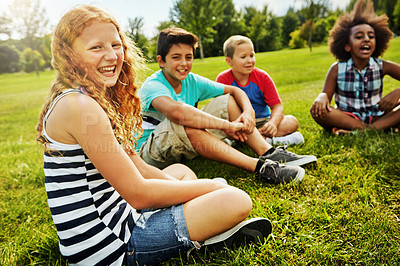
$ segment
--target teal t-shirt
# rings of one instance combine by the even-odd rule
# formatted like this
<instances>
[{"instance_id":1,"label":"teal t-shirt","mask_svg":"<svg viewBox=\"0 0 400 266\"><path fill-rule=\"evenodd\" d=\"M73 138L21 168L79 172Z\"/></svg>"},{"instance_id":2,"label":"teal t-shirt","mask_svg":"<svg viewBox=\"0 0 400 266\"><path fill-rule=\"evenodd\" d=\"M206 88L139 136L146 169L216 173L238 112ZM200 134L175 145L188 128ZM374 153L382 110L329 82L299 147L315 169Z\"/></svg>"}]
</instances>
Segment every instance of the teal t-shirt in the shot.
<instances>
[{"instance_id":1,"label":"teal t-shirt","mask_svg":"<svg viewBox=\"0 0 400 266\"><path fill-rule=\"evenodd\" d=\"M159 70L146 79L146 80L141 87L139 93L142 104L142 112L149 114L153 113L155 118L160 116L160 114L151 104L154 99L161 96L166 96L171 98L172 100L188 104L188 105L195 106L199 102L204 100L222 95L224 91L224 85L190 72L186 78L181 81L182 89L180 93L176 94L174 90L165 77L161 70ZM137 142L137 146L136 150L139 150L143 143L146 141L150 134L155 129L144 129L142 137Z\"/></svg>"}]
</instances>

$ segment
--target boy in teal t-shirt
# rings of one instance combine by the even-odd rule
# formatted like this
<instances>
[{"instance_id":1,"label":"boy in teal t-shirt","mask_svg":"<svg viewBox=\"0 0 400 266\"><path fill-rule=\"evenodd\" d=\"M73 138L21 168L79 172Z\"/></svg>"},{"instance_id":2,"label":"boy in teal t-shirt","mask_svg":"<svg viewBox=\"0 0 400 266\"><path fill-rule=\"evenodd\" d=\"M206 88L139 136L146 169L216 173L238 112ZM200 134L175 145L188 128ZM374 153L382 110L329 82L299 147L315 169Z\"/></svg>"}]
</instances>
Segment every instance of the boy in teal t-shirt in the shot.
<instances>
[{"instance_id":1,"label":"boy in teal t-shirt","mask_svg":"<svg viewBox=\"0 0 400 266\"><path fill-rule=\"evenodd\" d=\"M315 156L300 156L283 149L275 149L269 145L255 128L255 116L254 111L248 98L244 92L233 86L220 84L190 72L198 39L195 35L179 28L161 30L158 40L157 51L157 60L161 69L148 78L142 86L140 91L143 107L143 124L144 134L138 142L139 155L148 163L158 167L163 168L173 163L189 160L199 155L209 159L233 165L254 173L263 180L272 183L287 183L293 181L298 182L304 177L304 169L298 166L315 161ZM232 138L246 143L258 154L259 158L249 157L220 140L227 137ZM196 108L198 102L209 98L213 98L208 105L201 110ZM286 165L277 163L286 161Z\"/></svg>"}]
</instances>

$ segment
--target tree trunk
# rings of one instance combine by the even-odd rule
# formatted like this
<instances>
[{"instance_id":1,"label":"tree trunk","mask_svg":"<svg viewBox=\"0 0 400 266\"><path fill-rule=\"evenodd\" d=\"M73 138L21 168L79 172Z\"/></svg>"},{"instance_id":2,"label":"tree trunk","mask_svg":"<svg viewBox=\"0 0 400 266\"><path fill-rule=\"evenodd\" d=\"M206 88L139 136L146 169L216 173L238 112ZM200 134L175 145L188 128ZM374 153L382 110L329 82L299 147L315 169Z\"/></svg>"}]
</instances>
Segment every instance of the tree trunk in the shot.
<instances>
[{"instance_id":1,"label":"tree trunk","mask_svg":"<svg viewBox=\"0 0 400 266\"><path fill-rule=\"evenodd\" d=\"M199 41L200 56L201 59L205 58L204 57L202 42L202 39L200 34L198 35Z\"/></svg>"},{"instance_id":2,"label":"tree trunk","mask_svg":"<svg viewBox=\"0 0 400 266\"><path fill-rule=\"evenodd\" d=\"M36 72L37 77L40 77L38 64L37 60L38 61L35 57L35 55L33 59L34 63L34 67Z\"/></svg>"},{"instance_id":3,"label":"tree trunk","mask_svg":"<svg viewBox=\"0 0 400 266\"><path fill-rule=\"evenodd\" d=\"M39 71L38 61L35 55L35 47L33 37L29 37L28 40L28 44L32 51L33 62L35 71L38 78L40 76Z\"/></svg>"},{"instance_id":4,"label":"tree trunk","mask_svg":"<svg viewBox=\"0 0 400 266\"><path fill-rule=\"evenodd\" d=\"M310 51L311 53L312 51L312 28L313 22L311 22L310 25L309 29L308 44Z\"/></svg>"}]
</instances>

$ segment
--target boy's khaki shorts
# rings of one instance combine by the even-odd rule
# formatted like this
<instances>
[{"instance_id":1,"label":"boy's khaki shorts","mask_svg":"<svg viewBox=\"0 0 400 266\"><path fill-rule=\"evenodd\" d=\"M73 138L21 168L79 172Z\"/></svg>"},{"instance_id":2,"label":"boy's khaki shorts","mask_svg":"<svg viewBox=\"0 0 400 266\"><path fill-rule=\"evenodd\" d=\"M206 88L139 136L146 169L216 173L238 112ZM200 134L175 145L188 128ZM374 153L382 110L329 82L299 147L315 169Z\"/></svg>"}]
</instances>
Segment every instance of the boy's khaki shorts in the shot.
<instances>
[{"instance_id":1,"label":"boy's khaki shorts","mask_svg":"<svg viewBox=\"0 0 400 266\"><path fill-rule=\"evenodd\" d=\"M256 127L257 129L261 128L264 124L270 120L270 118L268 117L263 117L261 118L256 118Z\"/></svg>"},{"instance_id":2,"label":"boy's khaki shorts","mask_svg":"<svg viewBox=\"0 0 400 266\"><path fill-rule=\"evenodd\" d=\"M144 142L138 154L149 164L162 169L174 163L190 160L198 156L186 134L184 126L175 123L165 118L154 130L150 135L146 142ZM229 119L228 108L229 93L215 98L208 103L202 110L217 117L228 120ZM211 133L221 139L228 137L225 133L219 130L207 130Z\"/></svg>"}]
</instances>

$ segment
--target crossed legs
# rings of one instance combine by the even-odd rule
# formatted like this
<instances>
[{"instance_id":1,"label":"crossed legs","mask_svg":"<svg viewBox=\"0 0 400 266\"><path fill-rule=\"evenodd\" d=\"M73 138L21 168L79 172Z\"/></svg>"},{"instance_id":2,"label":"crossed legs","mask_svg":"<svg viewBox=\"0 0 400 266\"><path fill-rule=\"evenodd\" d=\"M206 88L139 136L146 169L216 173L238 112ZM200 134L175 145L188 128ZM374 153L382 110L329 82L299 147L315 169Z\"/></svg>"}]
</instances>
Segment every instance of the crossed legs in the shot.
<instances>
[{"instance_id":1,"label":"crossed legs","mask_svg":"<svg viewBox=\"0 0 400 266\"><path fill-rule=\"evenodd\" d=\"M374 117L372 124L367 124L337 109L333 109L324 116L320 117L313 116L313 119L324 128L330 132L333 128L337 128L347 130L372 129L383 130L392 127L400 125L400 109L396 109L380 117Z\"/></svg>"},{"instance_id":2,"label":"crossed legs","mask_svg":"<svg viewBox=\"0 0 400 266\"><path fill-rule=\"evenodd\" d=\"M205 130L187 127L185 127L185 131L195 151L201 156L205 158L221 162L241 168L250 172L254 172L258 159L256 158L250 157L233 148L210 133ZM269 145L257 130L254 130L252 134L247 135L248 139L244 142L260 156L262 155L273 146ZM233 121L239 117L242 112L240 108L232 96L229 96L228 104L227 109L228 107L229 120Z\"/></svg>"},{"instance_id":3,"label":"crossed legs","mask_svg":"<svg viewBox=\"0 0 400 266\"><path fill-rule=\"evenodd\" d=\"M184 203L184 213L190 239L194 241L203 241L211 237L226 231L230 229L248 217L252 207L252 202L249 196L242 190L226 185L226 187L216 190ZM190 168L182 164L173 164L163 169L162 171L180 180L184 181L195 180L197 177Z\"/></svg>"}]
</instances>

